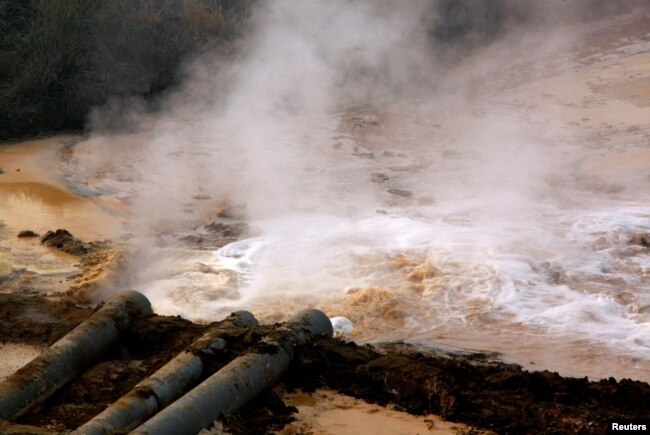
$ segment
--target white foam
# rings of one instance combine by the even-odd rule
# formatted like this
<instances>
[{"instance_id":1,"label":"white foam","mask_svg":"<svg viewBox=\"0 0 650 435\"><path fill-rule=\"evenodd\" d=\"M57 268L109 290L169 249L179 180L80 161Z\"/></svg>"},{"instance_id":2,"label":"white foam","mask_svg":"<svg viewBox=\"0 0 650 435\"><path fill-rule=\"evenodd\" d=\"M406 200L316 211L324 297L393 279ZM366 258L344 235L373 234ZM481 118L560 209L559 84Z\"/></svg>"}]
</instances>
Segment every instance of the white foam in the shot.
<instances>
[{"instance_id":1,"label":"white foam","mask_svg":"<svg viewBox=\"0 0 650 435\"><path fill-rule=\"evenodd\" d=\"M354 327L352 322L348 319L339 315L338 317L334 317L330 318L335 336L342 336L349 335L353 331Z\"/></svg>"},{"instance_id":2,"label":"white foam","mask_svg":"<svg viewBox=\"0 0 650 435\"><path fill-rule=\"evenodd\" d=\"M641 293L632 292L632 300L623 303L616 297L622 290L619 282L638 283L650 263L648 252L621 258L616 251L628 247L629 235L648 230L649 209L642 207L617 207L578 212L572 211L559 216L558 223L491 219L472 208L481 202L472 200L466 203L452 202L448 210L439 205L414 216L406 210L388 215L374 213L350 218L324 214L296 214L251 223L264 235L230 244L212 253L181 251L166 262L164 277L149 281L146 290L159 312L203 319L221 315L235 308L259 309L297 298L325 299L344 298L346 289L376 286L400 294L409 285L404 276L387 266L388 259L403 252L417 253L439 271L422 293L422 303L430 306L408 320L412 331L432 330L451 321L477 322L473 316L482 315L504 322L519 323L558 334L593 339L613 348L650 358L650 349L646 338L650 318L637 308L649 303ZM605 244L593 248L598 239Z\"/></svg>"}]
</instances>

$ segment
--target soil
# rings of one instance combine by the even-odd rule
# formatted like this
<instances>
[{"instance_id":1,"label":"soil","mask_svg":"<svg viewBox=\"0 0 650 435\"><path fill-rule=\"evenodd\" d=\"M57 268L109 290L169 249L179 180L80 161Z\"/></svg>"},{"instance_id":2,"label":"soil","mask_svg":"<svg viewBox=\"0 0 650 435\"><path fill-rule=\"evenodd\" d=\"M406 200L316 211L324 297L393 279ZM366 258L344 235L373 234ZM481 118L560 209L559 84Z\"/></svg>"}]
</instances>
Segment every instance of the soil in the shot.
<instances>
[{"instance_id":1,"label":"soil","mask_svg":"<svg viewBox=\"0 0 650 435\"><path fill-rule=\"evenodd\" d=\"M1 382L39 355L43 351L43 346L37 346L25 344L4 343L0 343L0 355L3 355L0 359L0 382Z\"/></svg>"},{"instance_id":2,"label":"soil","mask_svg":"<svg viewBox=\"0 0 650 435\"><path fill-rule=\"evenodd\" d=\"M465 423L476 429L507 433L603 433L607 418L644 418L650 401L650 385L639 381L607 379L591 383L587 379L567 378L547 371L529 372L516 365L493 361L491 355L471 353L453 353L422 349L403 343L363 346L337 339L315 337L310 344L297 349L294 361L282 384L263 394L237 413L223 420L223 431L238 434L278 432L294 420L297 409L285 400L287 392L308 392L323 388L414 415L437 414L449 421ZM111 354L15 423L59 431L74 429L98 413L191 344L215 324L199 325L180 318L153 315L135 320ZM14 343L51 344L91 314L94 309L78 307L66 300L53 300L34 295L0 294L0 327L5 341ZM206 376L219 369L273 331L274 325L247 329L235 328L225 331L226 350L208 358Z\"/></svg>"},{"instance_id":3,"label":"soil","mask_svg":"<svg viewBox=\"0 0 650 435\"><path fill-rule=\"evenodd\" d=\"M337 340L319 338L311 345L301 349L286 381L289 385L304 388L326 387L382 405L392 404L413 414L435 413L447 420L462 422L501 433L604 433L607 419L616 418L643 418L647 416L647 405L650 401L650 385L639 381L606 379L592 383L585 378L567 378L548 371L529 372L516 365L492 361L484 354L443 354L433 351L424 351L405 344L388 344L376 347L362 346Z\"/></svg>"},{"instance_id":4,"label":"soil","mask_svg":"<svg viewBox=\"0 0 650 435\"><path fill-rule=\"evenodd\" d=\"M441 435L454 435L472 433L476 435L492 435L492 431L481 431L463 424L444 421L438 416L431 414L418 416L397 410L392 406L382 406L375 404L370 404L363 400L329 390L320 389L309 393L299 391L286 393L282 397L286 404L295 406L299 412L293 414L295 420L279 431L278 435L296 435L300 434L323 435L335 434L340 435L356 435L366 433L377 435L407 435L418 434Z\"/></svg>"},{"instance_id":5,"label":"soil","mask_svg":"<svg viewBox=\"0 0 650 435\"><path fill-rule=\"evenodd\" d=\"M248 225L244 222L230 222L225 218L221 218L196 229L190 234L179 237L179 241L185 246L192 249L198 249L213 250L246 237L250 236Z\"/></svg>"},{"instance_id":6,"label":"soil","mask_svg":"<svg viewBox=\"0 0 650 435\"><path fill-rule=\"evenodd\" d=\"M66 300L53 301L49 298L34 295L12 294L6 294L0 293L0 341L7 343L18 343L40 345L51 345L83 321L93 310L89 308L81 308Z\"/></svg>"},{"instance_id":7,"label":"soil","mask_svg":"<svg viewBox=\"0 0 650 435\"><path fill-rule=\"evenodd\" d=\"M87 244L76 238L68 231L64 229L59 229L55 231L48 231L41 239L41 243L46 246L55 248L72 255L80 256L86 254L90 251L90 246Z\"/></svg>"}]
</instances>

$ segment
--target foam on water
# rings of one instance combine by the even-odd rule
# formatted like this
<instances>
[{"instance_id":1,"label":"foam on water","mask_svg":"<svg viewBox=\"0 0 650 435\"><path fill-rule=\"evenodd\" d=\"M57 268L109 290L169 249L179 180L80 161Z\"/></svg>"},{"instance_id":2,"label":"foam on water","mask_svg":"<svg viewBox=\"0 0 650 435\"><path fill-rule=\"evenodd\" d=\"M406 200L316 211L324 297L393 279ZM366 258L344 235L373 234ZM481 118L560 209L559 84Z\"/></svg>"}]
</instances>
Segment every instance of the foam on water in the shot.
<instances>
[{"instance_id":1,"label":"foam on water","mask_svg":"<svg viewBox=\"0 0 650 435\"><path fill-rule=\"evenodd\" d=\"M557 335L592 339L612 349L643 358L650 358L650 295L636 287L646 278L650 254L629 244L629 236L648 230L649 209L640 206L568 212L536 225L513 221L488 224L478 216L473 221L471 206L452 203L447 211L441 204L414 217L407 211L351 218L329 215L299 214L254 223L264 236L238 241L213 252L178 251L163 267L167 276L147 283L143 290L153 299L158 312L205 320L222 316L235 309L246 308L275 319L279 310L289 317L292 307L307 303L324 306L332 316L349 314L346 308L352 289L376 288L388 290L407 310L400 325L402 338L460 321L477 329L484 322L518 326ZM395 259L402 255L409 257L408 262L395 266ZM376 313L376 329L386 320ZM353 309L364 310L363 304Z\"/></svg>"},{"instance_id":2,"label":"foam on water","mask_svg":"<svg viewBox=\"0 0 650 435\"><path fill-rule=\"evenodd\" d=\"M326 20L321 27L293 29L295 4L284 4L268 14L268 26L261 25L258 42L234 69L223 101L215 108L190 108L191 126L170 116L156 125L165 130L150 142L151 168L143 177L149 190L136 199L142 210L138 215L147 226L159 224L153 210L166 217L199 221L200 214L214 212L189 201L197 187L214 198L213 207L243 205L245 220L254 236L212 252L177 248L171 242L143 261L141 278L135 284L150 297L158 313L180 314L195 320L215 321L234 309L251 309L261 321L283 320L309 305L325 310L331 318L344 317L355 326L349 335L358 340L408 339L431 345L447 333L446 344L466 344L468 336L507 351L515 345L526 359L529 346L549 355L562 347L565 351L593 355L593 350L650 361L648 288L650 251L633 236L650 231L650 207L647 205L647 108L613 104L602 92L622 76L610 61L587 58L580 64L579 54L559 50L546 35L526 41L513 60L512 47L498 47L470 56L437 82L436 89L394 101L390 92L375 94L364 66L337 74L357 52L370 55L372 41L383 41L376 60L389 60L378 72L397 64L392 55L406 47L398 31L390 44L383 39L386 27L383 18L358 34L337 26L346 21ZM348 76L360 76L362 83L353 83L374 97L363 99L358 107L377 109L351 110L339 93L354 93L357 89L340 89ZM281 41L287 52L271 49L269 43ZM642 56L637 50L620 51L620 56ZM413 29L421 15L399 29ZM507 338L490 344L490 334ZM422 71L406 61L404 70Z\"/></svg>"},{"instance_id":3,"label":"foam on water","mask_svg":"<svg viewBox=\"0 0 650 435\"><path fill-rule=\"evenodd\" d=\"M156 311L206 321L216 320L237 309L250 309L263 321L280 321L308 305L324 309L331 317L346 316L355 326L350 335L362 340L411 339L427 343L426 335L461 325L468 330L480 330L488 325L535 335L548 334L570 340L588 340L621 355L650 359L648 338L650 297L644 289L649 285L650 252L645 247L631 243L633 236L650 232L650 209L637 195L648 188L628 180L627 189L612 195L606 182L587 177L587 189L580 185L580 162L602 157L598 151L567 147L574 154L554 166L555 172L568 174L558 182L539 169L536 152L507 146L496 154L515 155L515 162L534 167L532 173L498 164L496 168L480 169L492 162L479 145L474 150L460 137L462 156L450 161L440 157L444 144L435 143L421 151L415 146L397 167L393 157L357 158L357 151L330 147L332 120L327 118L320 131L311 124L304 128L312 134L309 145L299 145L300 126L290 125L285 148L295 157L286 171L294 171L289 186L301 186L292 196L282 188L266 191L263 206L276 202L269 210L247 221L256 237L240 240L213 252L174 248L155 248L136 285L152 299ZM408 188L411 193L404 197L389 193L393 187ZM376 170L388 176L384 185L371 180ZM417 197L434 196L433 203L418 204Z\"/></svg>"}]
</instances>

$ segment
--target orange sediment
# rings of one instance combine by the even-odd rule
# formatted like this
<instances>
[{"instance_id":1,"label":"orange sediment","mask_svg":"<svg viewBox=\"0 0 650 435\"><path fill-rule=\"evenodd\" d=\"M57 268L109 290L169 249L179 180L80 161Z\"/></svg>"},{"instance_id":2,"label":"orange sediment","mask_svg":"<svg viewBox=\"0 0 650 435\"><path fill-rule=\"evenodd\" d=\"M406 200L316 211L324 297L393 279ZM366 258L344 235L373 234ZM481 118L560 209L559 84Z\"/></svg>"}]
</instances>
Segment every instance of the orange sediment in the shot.
<instances>
[{"instance_id":1,"label":"orange sediment","mask_svg":"<svg viewBox=\"0 0 650 435\"><path fill-rule=\"evenodd\" d=\"M40 233L59 228L65 228L82 239L93 240L110 238L119 225L119 217L110 214L89 198L80 197L69 191L60 178L57 153L70 137L66 136L58 136L50 138L26 142L0 147L0 167L4 172L0 177L0 217L11 235L25 229L29 229Z\"/></svg>"}]
</instances>

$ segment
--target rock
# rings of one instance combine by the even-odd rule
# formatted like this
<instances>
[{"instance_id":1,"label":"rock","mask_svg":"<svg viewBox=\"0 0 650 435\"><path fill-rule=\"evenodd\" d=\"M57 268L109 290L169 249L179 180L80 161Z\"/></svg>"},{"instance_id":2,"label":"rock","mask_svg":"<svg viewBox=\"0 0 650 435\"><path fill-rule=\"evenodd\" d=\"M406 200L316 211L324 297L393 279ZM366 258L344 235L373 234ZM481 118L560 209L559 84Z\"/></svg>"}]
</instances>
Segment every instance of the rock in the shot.
<instances>
[{"instance_id":1,"label":"rock","mask_svg":"<svg viewBox=\"0 0 650 435\"><path fill-rule=\"evenodd\" d=\"M610 183L595 175L574 175L573 177L577 188L581 190L597 193L614 194L619 193L625 190L627 186L615 183Z\"/></svg>"},{"instance_id":2,"label":"rock","mask_svg":"<svg viewBox=\"0 0 650 435\"><path fill-rule=\"evenodd\" d=\"M212 250L222 247L239 239L244 235L248 233L248 227L246 223L239 222L227 223L216 221L195 230L195 233L184 235L178 239L183 244L194 249L208 249Z\"/></svg>"},{"instance_id":3,"label":"rock","mask_svg":"<svg viewBox=\"0 0 650 435\"><path fill-rule=\"evenodd\" d=\"M636 234L632 236L630 240L630 244L644 246L642 247L650 248L650 233L645 233L647 234Z\"/></svg>"},{"instance_id":4,"label":"rock","mask_svg":"<svg viewBox=\"0 0 650 435\"><path fill-rule=\"evenodd\" d=\"M239 204L237 205L224 207L218 212L217 217L227 219L245 219L245 204Z\"/></svg>"},{"instance_id":5,"label":"rock","mask_svg":"<svg viewBox=\"0 0 650 435\"><path fill-rule=\"evenodd\" d=\"M4 174L4 170L0 167L0 174Z\"/></svg>"},{"instance_id":6,"label":"rock","mask_svg":"<svg viewBox=\"0 0 650 435\"><path fill-rule=\"evenodd\" d=\"M412 196L412 192L408 191L409 190L395 188L391 188L387 190L388 193L406 198L410 197Z\"/></svg>"},{"instance_id":7,"label":"rock","mask_svg":"<svg viewBox=\"0 0 650 435\"><path fill-rule=\"evenodd\" d=\"M31 230L22 230L24 231L20 231L17 236L19 238L30 238L39 237L39 234Z\"/></svg>"},{"instance_id":8,"label":"rock","mask_svg":"<svg viewBox=\"0 0 650 435\"><path fill-rule=\"evenodd\" d=\"M200 236L191 234L179 238L179 240L183 242L188 245L195 246L200 246L204 242L204 238Z\"/></svg>"},{"instance_id":9,"label":"rock","mask_svg":"<svg viewBox=\"0 0 650 435\"><path fill-rule=\"evenodd\" d=\"M64 229L59 229L55 231L48 231L41 239L41 243L46 246L55 248L72 255L80 256L88 253L90 249L88 245L77 239L69 232Z\"/></svg>"},{"instance_id":10,"label":"rock","mask_svg":"<svg viewBox=\"0 0 650 435\"><path fill-rule=\"evenodd\" d=\"M249 226L245 223L235 223L229 224L218 222L214 222L203 227L209 232L225 238L236 238L247 232Z\"/></svg>"}]
</instances>

